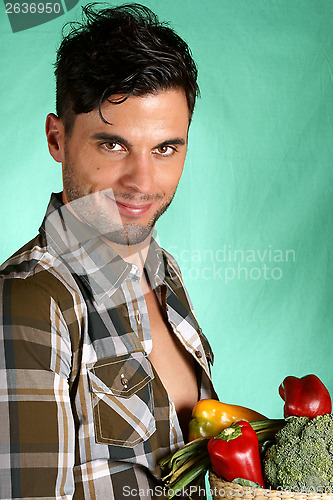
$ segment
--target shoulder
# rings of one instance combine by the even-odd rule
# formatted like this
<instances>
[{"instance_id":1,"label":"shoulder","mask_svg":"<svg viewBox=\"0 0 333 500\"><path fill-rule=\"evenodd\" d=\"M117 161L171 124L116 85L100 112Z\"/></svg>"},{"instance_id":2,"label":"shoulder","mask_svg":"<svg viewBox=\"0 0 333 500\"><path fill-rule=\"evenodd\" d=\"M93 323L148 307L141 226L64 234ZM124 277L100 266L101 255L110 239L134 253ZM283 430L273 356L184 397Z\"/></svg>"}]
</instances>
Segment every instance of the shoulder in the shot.
<instances>
[{"instance_id":1,"label":"shoulder","mask_svg":"<svg viewBox=\"0 0 333 500\"><path fill-rule=\"evenodd\" d=\"M78 288L71 274L65 266L54 256L49 253L43 241L42 237L39 235L22 247L9 258L0 267L0 285L1 293L17 305L21 307L25 305L32 308L38 307L41 312L43 306L49 307L51 299L60 304L69 301L81 301L79 297L80 293Z\"/></svg>"},{"instance_id":2,"label":"shoulder","mask_svg":"<svg viewBox=\"0 0 333 500\"><path fill-rule=\"evenodd\" d=\"M39 235L33 239L19 249L0 266L0 274L1 278L12 277L18 276L20 274L28 273L32 272L46 250L43 244Z\"/></svg>"}]
</instances>

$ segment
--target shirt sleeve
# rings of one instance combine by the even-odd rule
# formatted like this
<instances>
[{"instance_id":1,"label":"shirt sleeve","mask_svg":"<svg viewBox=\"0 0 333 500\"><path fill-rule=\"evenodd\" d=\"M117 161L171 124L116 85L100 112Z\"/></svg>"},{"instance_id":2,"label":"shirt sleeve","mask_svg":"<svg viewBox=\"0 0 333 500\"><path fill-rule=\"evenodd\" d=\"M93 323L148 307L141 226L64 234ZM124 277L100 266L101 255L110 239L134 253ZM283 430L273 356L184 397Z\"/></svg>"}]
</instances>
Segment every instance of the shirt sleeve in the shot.
<instances>
[{"instance_id":1,"label":"shirt sleeve","mask_svg":"<svg viewBox=\"0 0 333 500\"><path fill-rule=\"evenodd\" d=\"M72 499L74 492L73 468L74 462L74 424L69 395L69 380L71 368L71 344L67 327L60 308L49 292L39 285L35 285L33 276L26 279L10 278L0 279L0 439L0 499L7 499Z\"/></svg>"}]
</instances>

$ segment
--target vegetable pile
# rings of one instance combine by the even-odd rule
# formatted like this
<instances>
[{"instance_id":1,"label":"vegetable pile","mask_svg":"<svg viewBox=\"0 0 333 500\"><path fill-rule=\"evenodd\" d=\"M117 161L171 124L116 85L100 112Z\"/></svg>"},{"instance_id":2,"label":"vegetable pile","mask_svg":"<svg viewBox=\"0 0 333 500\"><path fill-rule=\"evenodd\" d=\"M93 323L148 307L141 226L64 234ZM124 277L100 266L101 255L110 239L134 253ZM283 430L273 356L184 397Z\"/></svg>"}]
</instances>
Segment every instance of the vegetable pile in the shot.
<instances>
[{"instance_id":1,"label":"vegetable pile","mask_svg":"<svg viewBox=\"0 0 333 500\"><path fill-rule=\"evenodd\" d=\"M251 409L207 399L199 401L193 409L191 421L189 425L189 442L175 453L164 458L160 463L162 479L169 490L170 499L180 490L189 484L194 485L201 485L208 470L212 470L218 476L228 481L260 488L286 489L290 491L315 491L320 493L328 487L333 491L333 420L331 399L328 390L316 375L308 375L301 378L287 376L279 387L279 393L284 402L284 419L269 419Z\"/></svg>"}]
</instances>

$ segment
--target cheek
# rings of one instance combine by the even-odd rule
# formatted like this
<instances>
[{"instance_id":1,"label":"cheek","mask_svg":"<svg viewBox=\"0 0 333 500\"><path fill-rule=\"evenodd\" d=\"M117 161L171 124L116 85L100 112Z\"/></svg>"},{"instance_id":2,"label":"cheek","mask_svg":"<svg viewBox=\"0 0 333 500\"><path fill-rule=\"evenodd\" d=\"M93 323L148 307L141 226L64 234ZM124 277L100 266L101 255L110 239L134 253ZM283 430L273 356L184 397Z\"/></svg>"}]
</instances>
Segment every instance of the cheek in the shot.
<instances>
[{"instance_id":1,"label":"cheek","mask_svg":"<svg viewBox=\"0 0 333 500\"><path fill-rule=\"evenodd\" d=\"M161 170L161 181L166 191L172 190L176 188L181 178L183 171L184 167L184 163L185 157L171 165L166 165L165 168Z\"/></svg>"},{"instance_id":2,"label":"cheek","mask_svg":"<svg viewBox=\"0 0 333 500\"><path fill-rule=\"evenodd\" d=\"M177 186L181 178L183 172L184 166L183 162L182 164L177 167L177 170L176 168L174 174L172 177L172 183L174 187L178 187Z\"/></svg>"},{"instance_id":3,"label":"cheek","mask_svg":"<svg viewBox=\"0 0 333 500\"><path fill-rule=\"evenodd\" d=\"M91 154L84 156L80 154L80 158L77 158L77 162L75 165L75 169L79 178L85 183L95 187L95 190L102 189L106 189L110 187L117 182L117 169L112 169L110 165L106 165L106 163L100 161L100 158L95 155Z\"/></svg>"},{"instance_id":4,"label":"cheek","mask_svg":"<svg viewBox=\"0 0 333 500\"><path fill-rule=\"evenodd\" d=\"M167 196L176 189L180 179L180 175L179 174L175 175L165 175L161 176L155 184L155 189L154 189L157 193L158 191L162 192L165 196Z\"/></svg>"}]
</instances>

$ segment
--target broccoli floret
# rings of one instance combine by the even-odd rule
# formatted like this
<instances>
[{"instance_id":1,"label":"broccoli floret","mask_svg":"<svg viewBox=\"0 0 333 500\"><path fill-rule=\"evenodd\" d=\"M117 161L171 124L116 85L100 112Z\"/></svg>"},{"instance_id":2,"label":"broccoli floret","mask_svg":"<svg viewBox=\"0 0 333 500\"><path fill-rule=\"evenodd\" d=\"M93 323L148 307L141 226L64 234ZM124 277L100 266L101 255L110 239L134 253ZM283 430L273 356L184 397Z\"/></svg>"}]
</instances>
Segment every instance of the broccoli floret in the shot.
<instances>
[{"instance_id":1,"label":"broccoli floret","mask_svg":"<svg viewBox=\"0 0 333 500\"><path fill-rule=\"evenodd\" d=\"M276 434L275 443L266 451L263 463L265 482L267 486L276 489L282 489L299 492L333 492L333 414L327 414L310 419L306 417L289 417L285 426Z\"/></svg>"}]
</instances>

